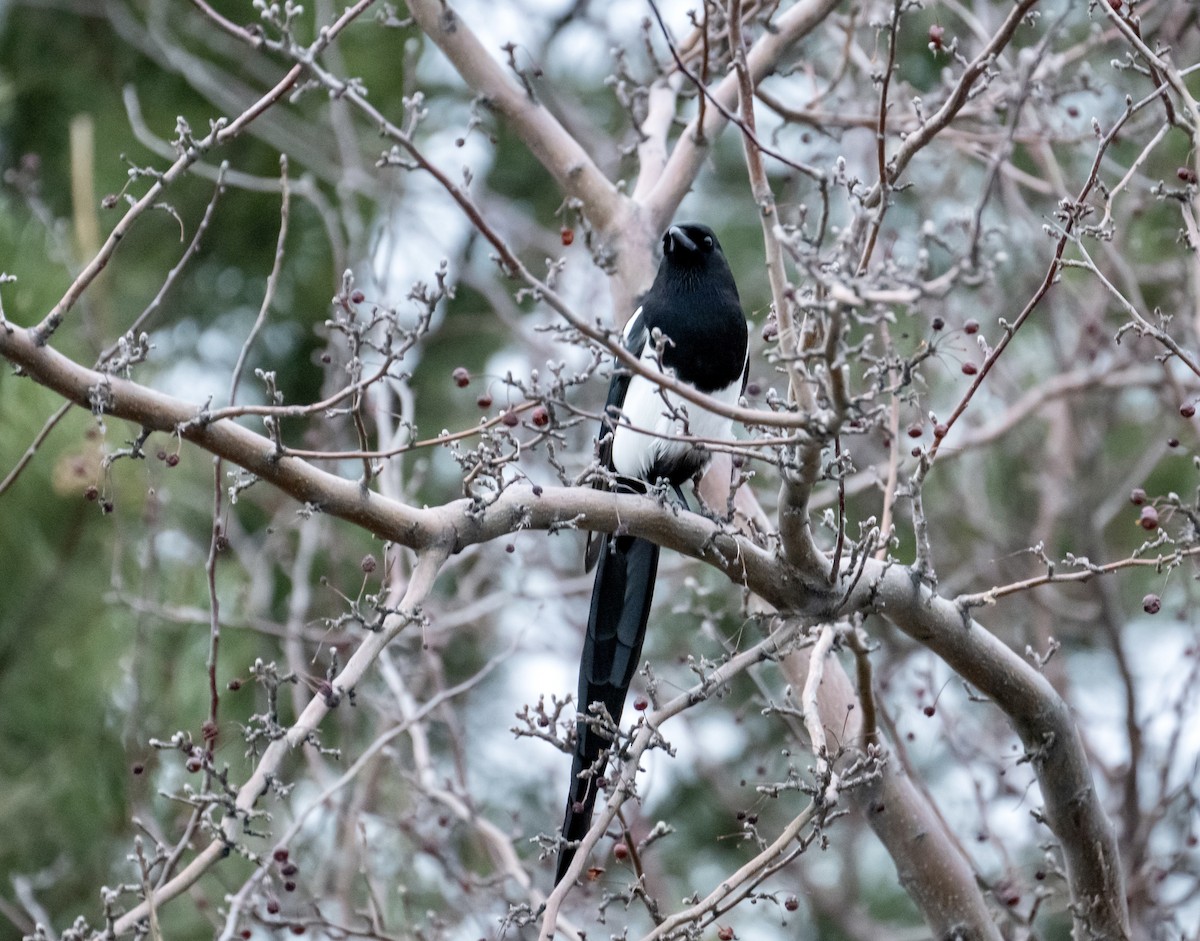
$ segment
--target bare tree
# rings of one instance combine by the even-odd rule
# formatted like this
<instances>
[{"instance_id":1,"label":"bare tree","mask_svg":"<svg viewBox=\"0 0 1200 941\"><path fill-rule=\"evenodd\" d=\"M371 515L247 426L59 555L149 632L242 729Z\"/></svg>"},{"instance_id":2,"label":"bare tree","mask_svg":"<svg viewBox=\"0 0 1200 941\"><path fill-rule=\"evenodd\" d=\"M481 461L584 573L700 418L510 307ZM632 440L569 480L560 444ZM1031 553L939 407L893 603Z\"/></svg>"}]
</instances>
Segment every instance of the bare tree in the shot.
<instances>
[{"instance_id":1,"label":"bare tree","mask_svg":"<svg viewBox=\"0 0 1200 941\"><path fill-rule=\"evenodd\" d=\"M329 937L618 936L651 938L791 934L799 917L848 938L894 937L909 915L881 916L868 900L902 890L934 938L1194 938L1200 880L1195 852L1197 652L1188 601L1197 528L1194 402L1200 395L1200 115L1195 94L1197 14L1189 2L834 2L569 5L557 14L510 4L268 4L230 16L196 0L190 9L105 5L105 18L124 40L181 77L222 116L161 141L127 88L130 124L159 158L104 203L116 220L49 311L0 309L0 355L63 402L0 486L11 492L72 406L94 415L104 454L84 496L118 516L120 478L138 460L167 467L212 454L204 611L157 585L116 585L111 604L140 618L208 625L205 668L181 674L208 702L193 730L158 730L162 800L140 805L132 853L87 920L39 909L35 885L17 878L7 917L34 937L152 934L192 904L222 939L274 928ZM566 879L551 891L550 867L567 764L529 807L502 780L568 745L575 712L558 689L531 690L511 733L488 684L535 652L511 619L579 624L586 586L559 533L622 530L678 552L653 617L688 629L657 643L595 820ZM642 366L613 340L655 272L658 236L682 211L722 229L758 329L746 399L731 409ZM213 239L222 206L255 191L278 195L274 260L219 399L183 398L155 354L180 276ZM611 365L652 377L673 409L703 404L740 424L698 489L700 513L591 486L599 380ZM179 220L188 241L142 314L122 319L95 360L80 356L88 297L121 272L122 244L180 189L210 180L205 213ZM324 233L339 276L321 326L322 394L294 402L262 349L282 306L278 284L301 255L297 232ZM421 376L422 357L448 314L469 304L495 334L493 375ZM359 33L391 50L403 102L382 106L354 54ZM531 190L554 183L557 226L495 180L515 146L525 149ZM280 156L274 180L219 160L250 136ZM452 429L425 408L449 386L482 416ZM230 663L226 637L235 624L257 630L251 663ZM250 501L272 522L254 533L234 508ZM1096 720L1096 693L1120 705L1114 722ZM322 555L362 562L324 579ZM613 51L602 83L588 73L598 49ZM1138 647L1155 651L1161 678L1146 677ZM253 710L234 732L226 716L250 696ZM1149 643L1148 615L1179 616ZM219 746L244 738L245 760Z\"/></svg>"}]
</instances>

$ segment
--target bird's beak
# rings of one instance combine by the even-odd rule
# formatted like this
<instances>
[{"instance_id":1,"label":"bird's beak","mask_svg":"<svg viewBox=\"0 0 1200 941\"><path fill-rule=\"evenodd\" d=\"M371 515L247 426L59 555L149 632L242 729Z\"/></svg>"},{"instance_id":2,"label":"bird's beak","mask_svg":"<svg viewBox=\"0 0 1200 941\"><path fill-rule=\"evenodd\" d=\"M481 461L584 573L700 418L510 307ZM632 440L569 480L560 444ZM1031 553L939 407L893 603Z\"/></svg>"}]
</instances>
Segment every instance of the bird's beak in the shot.
<instances>
[{"instance_id":1,"label":"bird's beak","mask_svg":"<svg viewBox=\"0 0 1200 941\"><path fill-rule=\"evenodd\" d=\"M696 244L687 236L683 229L678 226L671 226L666 233L665 242L665 249L668 254L681 248L690 252L695 252L697 248Z\"/></svg>"}]
</instances>

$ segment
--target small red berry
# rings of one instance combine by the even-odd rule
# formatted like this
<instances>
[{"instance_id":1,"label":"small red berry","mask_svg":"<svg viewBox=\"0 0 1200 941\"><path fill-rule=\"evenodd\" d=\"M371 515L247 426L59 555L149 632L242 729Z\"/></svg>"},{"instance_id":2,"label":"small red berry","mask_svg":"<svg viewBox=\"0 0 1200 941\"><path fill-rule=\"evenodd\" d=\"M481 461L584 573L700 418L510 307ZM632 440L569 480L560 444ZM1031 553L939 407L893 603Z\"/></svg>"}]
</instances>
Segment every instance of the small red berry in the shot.
<instances>
[{"instance_id":1,"label":"small red berry","mask_svg":"<svg viewBox=\"0 0 1200 941\"><path fill-rule=\"evenodd\" d=\"M978 332L980 327L979 322L974 319L969 319L964 324L963 328L965 333L972 335Z\"/></svg>"},{"instance_id":2,"label":"small red berry","mask_svg":"<svg viewBox=\"0 0 1200 941\"><path fill-rule=\"evenodd\" d=\"M943 45L944 35L944 27L935 23L930 26L928 33L929 43L932 48L937 49L941 49Z\"/></svg>"},{"instance_id":3,"label":"small red berry","mask_svg":"<svg viewBox=\"0 0 1200 941\"><path fill-rule=\"evenodd\" d=\"M1130 494L1130 501L1134 506L1139 506L1145 503L1147 496L1145 489L1139 487L1132 490Z\"/></svg>"},{"instance_id":4,"label":"small red berry","mask_svg":"<svg viewBox=\"0 0 1200 941\"><path fill-rule=\"evenodd\" d=\"M573 229L564 226L561 230L560 234L562 243L565 246L570 246L574 240L574 233Z\"/></svg>"},{"instance_id":5,"label":"small red berry","mask_svg":"<svg viewBox=\"0 0 1200 941\"><path fill-rule=\"evenodd\" d=\"M629 854L628 846L623 842L618 842L613 849L613 855L618 861L622 861L628 858Z\"/></svg>"},{"instance_id":6,"label":"small red berry","mask_svg":"<svg viewBox=\"0 0 1200 941\"><path fill-rule=\"evenodd\" d=\"M350 296L351 302L355 304L361 304L365 298L363 292L360 290L354 290Z\"/></svg>"},{"instance_id":7,"label":"small red berry","mask_svg":"<svg viewBox=\"0 0 1200 941\"><path fill-rule=\"evenodd\" d=\"M377 560L373 554L369 553L363 557L360 563L361 570L366 574L370 574L376 571L378 563Z\"/></svg>"},{"instance_id":8,"label":"small red berry","mask_svg":"<svg viewBox=\"0 0 1200 941\"><path fill-rule=\"evenodd\" d=\"M514 427L518 425L519 421L518 415L515 412L509 411L504 413L501 419L503 424L508 427Z\"/></svg>"},{"instance_id":9,"label":"small red berry","mask_svg":"<svg viewBox=\"0 0 1200 941\"><path fill-rule=\"evenodd\" d=\"M718 935L719 941L732 941L736 936L733 928L729 926L721 926L718 931Z\"/></svg>"},{"instance_id":10,"label":"small red berry","mask_svg":"<svg viewBox=\"0 0 1200 941\"><path fill-rule=\"evenodd\" d=\"M505 547L505 551L510 554L515 552L515 545L511 543L507 543Z\"/></svg>"},{"instance_id":11,"label":"small red berry","mask_svg":"<svg viewBox=\"0 0 1200 941\"><path fill-rule=\"evenodd\" d=\"M180 456L176 453L172 453L167 456L165 462L168 467L176 467L180 462Z\"/></svg>"},{"instance_id":12,"label":"small red berry","mask_svg":"<svg viewBox=\"0 0 1200 941\"><path fill-rule=\"evenodd\" d=\"M292 863L288 863L282 866L281 870L281 874L285 877L289 878L295 875L298 871L298 867Z\"/></svg>"},{"instance_id":13,"label":"small red berry","mask_svg":"<svg viewBox=\"0 0 1200 941\"><path fill-rule=\"evenodd\" d=\"M936 708L932 705L926 705L923 710L924 715L928 717L932 717L936 712Z\"/></svg>"},{"instance_id":14,"label":"small red berry","mask_svg":"<svg viewBox=\"0 0 1200 941\"><path fill-rule=\"evenodd\" d=\"M452 378L457 387L464 388L470 384L471 378L469 371L465 367L459 366L454 369L452 373Z\"/></svg>"},{"instance_id":15,"label":"small red berry","mask_svg":"<svg viewBox=\"0 0 1200 941\"><path fill-rule=\"evenodd\" d=\"M1142 603L1143 610L1150 615L1156 615L1161 609L1161 598L1157 595L1152 593L1144 596Z\"/></svg>"},{"instance_id":16,"label":"small red berry","mask_svg":"<svg viewBox=\"0 0 1200 941\"><path fill-rule=\"evenodd\" d=\"M476 402L479 407L483 409L491 408L494 400L490 393L485 392L478 395Z\"/></svg>"},{"instance_id":17,"label":"small red berry","mask_svg":"<svg viewBox=\"0 0 1200 941\"><path fill-rule=\"evenodd\" d=\"M98 499L99 493L98 489L95 485L91 485L83 492L86 500L93 502Z\"/></svg>"},{"instance_id":18,"label":"small red berry","mask_svg":"<svg viewBox=\"0 0 1200 941\"><path fill-rule=\"evenodd\" d=\"M907 433L910 438L920 438L923 433L923 429L920 423L914 423L907 428Z\"/></svg>"},{"instance_id":19,"label":"small red berry","mask_svg":"<svg viewBox=\"0 0 1200 941\"><path fill-rule=\"evenodd\" d=\"M1197 176L1196 171L1189 167L1185 166L1180 166L1177 171L1177 176L1179 180L1187 184L1193 184L1197 183Z\"/></svg>"},{"instance_id":20,"label":"small red berry","mask_svg":"<svg viewBox=\"0 0 1200 941\"><path fill-rule=\"evenodd\" d=\"M648 700L644 697L637 697L634 702L634 709L637 711L645 711L649 706Z\"/></svg>"},{"instance_id":21,"label":"small red berry","mask_svg":"<svg viewBox=\"0 0 1200 941\"><path fill-rule=\"evenodd\" d=\"M934 437L939 440L945 437L948 433L948 426L943 423L939 423L934 426L933 433Z\"/></svg>"},{"instance_id":22,"label":"small red berry","mask_svg":"<svg viewBox=\"0 0 1200 941\"><path fill-rule=\"evenodd\" d=\"M977 365L971 362L964 362L961 367L961 370L964 375L971 376L976 375L979 371Z\"/></svg>"},{"instance_id":23,"label":"small red berry","mask_svg":"<svg viewBox=\"0 0 1200 941\"><path fill-rule=\"evenodd\" d=\"M785 899L784 906L787 911L793 912L799 909L799 899L794 895L790 895Z\"/></svg>"},{"instance_id":24,"label":"small red berry","mask_svg":"<svg viewBox=\"0 0 1200 941\"><path fill-rule=\"evenodd\" d=\"M198 757L194 756L189 758L186 763L186 769L191 773L195 773L200 771L202 767L202 760Z\"/></svg>"},{"instance_id":25,"label":"small red berry","mask_svg":"<svg viewBox=\"0 0 1200 941\"><path fill-rule=\"evenodd\" d=\"M266 904L266 909L269 914L277 914L281 911L281 906L277 898L271 897Z\"/></svg>"},{"instance_id":26,"label":"small red berry","mask_svg":"<svg viewBox=\"0 0 1200 941\"><path fill-rule=\"evenodd\" d=\"M286 863L289 856L289 850L283 847L279 847L273 853L273 859L277 862L282 863Z\"/></svg>"},{"instance_id":27,"label":"small red berry","mask_svg":"<svg viewBox=\"0 0 1200 941\"><path fill-rule=\"evenodd\" d=\"M1180 415L1185 418L1190 418L1194 416L1196 411L1196 406L1192 403L1184 403L1179 408Z\"/></svg>"},{"instance_id":28,"label":"small red berry","mask_svg":"<svg viewBox=\"0 0 1200 941\"><path fill-rule=\"evenodd\" d=\"M538 427L544 427L550 422L550 416L548 410L543 406L538 406L533 411L531 415L531 420L534 425Z\"/></svg>"},{"instance_id":29,"label":"small red berry","mask_svg":"<svg viewBox=\"0 0 1200 941\"><path fill-rule=\"evenodd\" d=\"M1152 506L1147 505L1142 507L1138 522L1141 527L1148 531L1152 531L1158 528L1159 522L1159 517L1156 508Z\"/></svg>"}]
</instances>

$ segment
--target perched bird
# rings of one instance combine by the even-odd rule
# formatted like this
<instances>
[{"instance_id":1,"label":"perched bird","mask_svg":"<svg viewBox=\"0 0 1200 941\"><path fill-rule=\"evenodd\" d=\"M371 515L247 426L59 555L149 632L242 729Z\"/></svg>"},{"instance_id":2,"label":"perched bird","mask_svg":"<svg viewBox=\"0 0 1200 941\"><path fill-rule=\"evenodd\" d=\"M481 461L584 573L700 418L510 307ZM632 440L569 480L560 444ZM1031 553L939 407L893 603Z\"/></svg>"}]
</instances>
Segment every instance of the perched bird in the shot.
<instances>
[{"instance_id":1,"label":"perched bird","mask_svg":"<svg viewBox=\"0 0 1200 941\"><path fill-rule=\"evenodd\" d=\"M731 270L714 233L707 226L691 223L670 226L662 239L663 257L654 282L624 329L621 344L651 370L661 370L726 404L736 404L745 387L748 364L748 328ZM575 844L588 832L604 765L597 761L612 739L586 722L591 704L601 703L614 723L619 724L630 682L637 668L650 609L659 555L657 544L627 535L605 535L589 545L588 566L597 565L578 683L576 742L555 882L560 882L576 852ZM645 492L647 485L666 480L683 503L682 484L700 475L711 457L703 446L680 438L730 439L731 420L667 392L650 378L617 369L611 382L599 439L599 458L614 474L621 492Z\"/></svg>"}]
</instances>

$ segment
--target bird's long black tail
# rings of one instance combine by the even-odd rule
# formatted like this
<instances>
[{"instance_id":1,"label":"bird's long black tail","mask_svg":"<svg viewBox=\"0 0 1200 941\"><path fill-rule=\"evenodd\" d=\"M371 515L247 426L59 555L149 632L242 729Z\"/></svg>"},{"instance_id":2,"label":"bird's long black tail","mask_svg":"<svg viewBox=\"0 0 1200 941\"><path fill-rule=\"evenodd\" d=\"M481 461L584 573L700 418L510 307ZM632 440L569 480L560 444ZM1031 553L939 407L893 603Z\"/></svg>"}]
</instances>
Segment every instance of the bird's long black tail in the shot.
<instances>
[{"instance_id":1,"label":"bird's long black tail","mask_svg":"<svg viewBox=\"0 0 1200 941\"><path fill-rule=\"evenodd\" d=\"M560 848L555 883L560 881L577 851L568 844L578 842L589 830L598 789L596 783L604 769L596 764L601 751L611 746L611 739L583 721L592 703L602 702L613 722L619 725L629 685L638 666L654 588L660 547L643 539L623 535L604 537L599 555L580 670L577 703L580 718L562 835L567 844Z\"/></svg>"}]
</instances>

